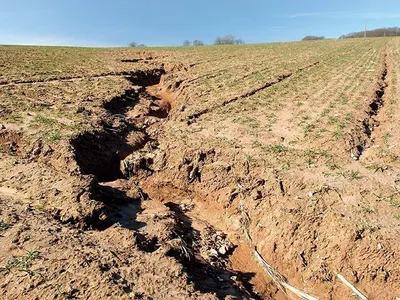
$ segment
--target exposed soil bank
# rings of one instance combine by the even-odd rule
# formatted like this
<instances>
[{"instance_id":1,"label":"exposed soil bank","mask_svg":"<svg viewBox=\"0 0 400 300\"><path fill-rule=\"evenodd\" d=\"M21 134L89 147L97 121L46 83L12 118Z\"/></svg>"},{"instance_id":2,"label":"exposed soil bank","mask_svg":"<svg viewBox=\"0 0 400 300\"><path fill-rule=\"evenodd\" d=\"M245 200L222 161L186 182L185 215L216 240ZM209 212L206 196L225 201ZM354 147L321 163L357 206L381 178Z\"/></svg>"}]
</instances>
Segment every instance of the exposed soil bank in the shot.
<instances>
[{"instance_id":1,"label":"exposed soil bank","mask_svg":"<svg viewBox=\"0 0 400 300\"><path fill-rule=\"evenodd\" d=\"M158 146L156 129L161 121L167 118L174 104L173 95L165 91L158 85L161 80L162 71L154 71L149 74L137 73L128 79L139 88L127 90L123 95L114 98L103 105L111 116L104 124L104 130L96 132L88 132L81 134L71 141L75 154L75 158L83 174L94 175L100 183L96 186L94 181L92 197L105 205L87 220L89 226L100 230L104 230L117 223L133 232L140 249L145 252L160 251L161 248L168 248L166 255L176 258L184 267L188 275L189 281L194 284L196 289L203 293L215 293L218 297L235 296L262 300L267 292L274 296L278 292L276 286L268 285L267 289L263 286L268 280L256 263L247 263L252 260L251 252L246 250L246 243L241 243L240 247L231 243L225 233L214 228L202 212L196 219L190 213L194 204L183 204L173 198L163 199L149 197L150 191L140 186L139 179L151 180L151 175L161 168L165 168L165 154ZM147 203L160 202L170 212L167 218L160 223L166 222L170 227L162 232L156 232L144 223L136 220L143 211L143 200ZM193 181L196 177L196 166L190 171Z\"/></svg>"},{"instance_id":2,"label":"exposed soil bank","mask_svg":"<svg viewBox=\"0 0 400 300\"><path fill-rule=\"evenodd\" d=\"M359 160L363 154L366 148L371 147L374 143L373 133L375 128L379 126L379 120L378 122L379 115L381 108L385 105L384 100L385 91L388 86L387 78L388 70L387 55L384 55L382 69L376 84L377 88L375 90L373 94L372 100L369 104L366 112L367 116L362 122L362 130L361 134L350 134L350 151L351 157L355 160Z\"/></svg>"}]
</instances>

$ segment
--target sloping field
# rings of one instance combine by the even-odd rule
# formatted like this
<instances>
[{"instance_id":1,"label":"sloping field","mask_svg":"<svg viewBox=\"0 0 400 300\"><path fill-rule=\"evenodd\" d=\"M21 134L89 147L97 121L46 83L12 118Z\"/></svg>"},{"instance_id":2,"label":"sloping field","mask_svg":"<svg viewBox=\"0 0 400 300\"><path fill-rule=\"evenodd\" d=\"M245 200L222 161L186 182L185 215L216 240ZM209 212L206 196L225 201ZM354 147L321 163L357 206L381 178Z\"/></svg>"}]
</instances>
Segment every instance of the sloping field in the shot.
<instances>
[{"instance_id":1,"label":"sloping field","mask_svg":"<svg viewBox=\"0 0 400 300\"><path fill-rule=\"evenodd\" d=\"M400 174L399 147L400 39L378 38L332 41L182 48L104 49L0 46L0 298L9 299L365 299L395 299L400 296Z\"/></svg>"}]
</instances>

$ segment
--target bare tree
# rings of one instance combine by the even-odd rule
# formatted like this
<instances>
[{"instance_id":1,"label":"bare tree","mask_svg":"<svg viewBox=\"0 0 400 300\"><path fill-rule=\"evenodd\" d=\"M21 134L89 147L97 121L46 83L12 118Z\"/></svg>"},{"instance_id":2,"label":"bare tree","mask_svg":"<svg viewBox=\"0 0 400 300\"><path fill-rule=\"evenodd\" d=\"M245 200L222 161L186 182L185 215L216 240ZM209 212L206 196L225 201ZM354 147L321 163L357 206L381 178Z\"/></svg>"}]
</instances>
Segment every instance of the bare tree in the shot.
<instances>
[{"instance_id":1,"label":"bare tree","mask_svg":"<svg viewBox=\"0 0 400 300\"><path fill-rule=\"evenodd\" d=\"M130 44L129 42L129 47L137 47L137 46L136 42L131 42Z\"/></svg>"},{"instance_id":2,"label":"bare tree","mask_svg":"<svg viewBox=\"0 0 400 300\"><path fill-rule=\"evenodd\" d=\"M245 43L242 39L238 39L233 42L236 44L245 44Z\"/></svg>"},{"instance_id":3,"label":"bare tree","mask_svg":"<svg viewBox=\"0 0 400 300\"><path fill-rule=\"evenodd\" d=\"M147 46L143 44L140 44L136 46L142 48L147 47Z\"/></svg>"},{"instance_id":4,"label":"bare tree","mask_svg":"<svg viewBox=\"0 0 400 300\"><path fill-rule=\"evenodd\" d=\"M192 45L191 41L187 40L186 39L183 43L183 46L186 47L190 47Z\"/></svg>"},{"instance_id":5,"label":"bare tree","mask_svg":"<svg viewBox=\"0 0 400 300\"><path fill-rule=\"evenodd\" d=\"M193 42L193 46L204 46L204 42L199 40L194 40Z\"/></svg>"},{"instance_id":6,"label":"bare tree","mask_svg":"<svg viewBox=\"0 0 400 300\"><path fill-rule=\"evenodd\" d=\"M216 45L221 45L234 44L235 42L235 37L233 35L229 34L222 37L217 37L214 43Z\"/></svg>"}]
</instances>

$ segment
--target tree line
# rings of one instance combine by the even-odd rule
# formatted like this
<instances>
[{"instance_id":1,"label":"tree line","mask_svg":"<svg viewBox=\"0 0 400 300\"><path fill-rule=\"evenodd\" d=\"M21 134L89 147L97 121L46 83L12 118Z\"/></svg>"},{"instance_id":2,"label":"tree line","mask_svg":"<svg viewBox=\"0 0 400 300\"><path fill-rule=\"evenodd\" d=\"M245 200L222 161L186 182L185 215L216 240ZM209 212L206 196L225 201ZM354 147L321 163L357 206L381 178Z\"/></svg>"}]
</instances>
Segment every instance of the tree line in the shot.
<instances>
[{"instance_id":1,"label":"tree line","mask_svg":"<svg viewBox=\"0 0 400 300\"><path fill-rule=\"evenodd\" d=\"M354 32L344 35L340 36L339 39L357 38L370 37L393 37L400 36L400 27L391 27L387 28L381 28L365 31ZM319 40L324 40L327 39L323 36L316 36L308 35L302 39L302 41Z\"/></svg>"},{"instance_id":2,"label":"tree line","mask_svg":"<svg viewBox=\"0 0 400 300\"><path fill-rule=\"evenodd\" d=\"M303 41L318 40L323 40L327 39L323 36L312 36L310 35L305 37L301 40Z\"/></svg>"},{"instance_id":3,"label":"tree line","mask_svg":"<svg viewBox=\"0 0 400 300\"><path fill-rule=\"evenodd\" d=\"M356 32L354 32L344 35L341 36L340 39L353 38L360 38L365 36L365 33L367 37L389 37L400 36L400 27L391 27L389 28L380 28L372 30Z\"/></svg>"},{"instance_id":4,"label":"tree line","mask_svg":"<svg viewBox=\"0 0 400 300\"><path fill-rule=\"evenodd\" d=\"M233 35L229 34L226 35L221 37L217 37L214 43L214 45L221 45L240 44L245 44L245 42L241 39L235 39L235 37ZM204 42L199 40L194 40L192 43L190 40L186 40L183 42L183 46L187 47L192 46L202 46L206 44Z\"/></svg>"},{"instance_id":5,"label":"tree line","mask_svg":"<svg viewBox=\"0 0 400 300\"><path fill-rule=\"evenodd\" d=\"M214 45L221 45L240 44L245 44L245 42L241 39L236 39L232 34L228 34L221 37L217 37L214 43ZM186 40L182 43L184 47L197 46L204 46L205 44L203 41L199 40L195 39L197 40L189 41L191 40ZM143 44L137 44L136 42L132 42L128 45L131 47L147 47Z\"/></svg>"},{"instance_id":6,"label":"tree line","mask_svg":"<svg viewBox=\"0 0 400 300\"><path fill-rule=\"evenodd\" d=\"M192 43L190 40L186 40L183 42L183 46L187 47L194 46L203 46L205 45L203 41L199 40L194 40Z\"/></svg>"}]
</instances>

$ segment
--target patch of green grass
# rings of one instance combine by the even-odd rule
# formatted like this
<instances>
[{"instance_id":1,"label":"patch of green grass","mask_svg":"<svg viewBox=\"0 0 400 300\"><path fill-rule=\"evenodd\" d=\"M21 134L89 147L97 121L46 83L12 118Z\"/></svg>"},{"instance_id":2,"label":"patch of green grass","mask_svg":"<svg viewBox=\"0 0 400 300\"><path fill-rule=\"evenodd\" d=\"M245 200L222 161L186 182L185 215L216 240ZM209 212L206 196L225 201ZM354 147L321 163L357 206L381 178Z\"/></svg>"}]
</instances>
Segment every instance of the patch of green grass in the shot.
<instances>
[{"instance_id":1,"label":"patch of green grass","mask_svg":"<svg viewBox=\"0 0 400 300\"><path fill-rule=\"evenodd\" d=\"M333 134L333 136L337 139L341 138L343 135L344 134L340 131L334 131Z\"/></svg>"},{"instance_id":2,"label":"patch of green grass","mask_svg":"<svg viewBox=\"0 0 400 300\"><path fill-rule=\"evenodd\" d=\"M390 201L390 205L393 207L400 208L400 201L391 199Z\"/></svg>"},{"instance_id":3,"label":"patch of green grass","mask_svg":"<svg viewBox=\"0 0 400 300\"><path fill-rule=\"evenodd\" d=\"M41 115L36 115L34 119L34 122L43 124L48 125L53 125L57 124L57 120L50 118L45 117Z\"/></svg>"},{"instance_id":4,"label":"patch of green grass","mask_svg":"<svg viewBox=\"0 0 400 300\"><path fill-rule=\"evenodd\" d=\"M341 130L345 128L346 127L346 123L343 121L341 122L340 122L338 126Z\"/></svg>"},{"instance_id":5,"label":"patch of green grass","mask_svg":"<svg viewBox=\"0 0 400 300\"><path fill-rule=\"evenodd\" d=\"M330 159L333 158L333 154L331 152L324 150L319 152L318 153L318 154L326 159Z\"/></svg>"},{"instance_id":6,"label":"patch of green grass","mask_svg":"<svg viewBox=\"0 0 400 300\"><path fill-rule=\"evenodd\" d=\"M319 131L321 133L327 132L329 130L326 128L320 128Z\"/></svg>"},{"instance_id":7,"label":"patch of green grass","mask_svg":"<svg viewBox=\"0 0 400 300\"><path fill-rule=\"evenodd\" d=\"M329 161L325 163L327 164L326 165L329 169L333 171L333 170L337 170L341 168L335 163L330 161Z\"/></svg>"},{"instance_id":8,"label":"patch of green grass","mask_svg":"<svg viewBox=\"0 0 400 300\"><path fill-rule=\"evenodd\" d=\"M250 162L254 161L254 159L251 155L247 154L246 153L245 158L246 160Z\"/></svg>"},{"instance_id":9,"label":"patch of green grass","mask_svg":"<svg viewBox=\"0 0 400 300\"><path fill-rule=\"evenodd\" d=\"M306 158L305 163L306 161L306 163L310 168L314 163L314 161L310 158Z\"/></svg>"},{"instance_id":10,"label":"patch of green grass","mask_svg":"<svg viewBox=\"0 0 400 300\"><path fill-rule=\"evenodd\" d=\"M338 122L338 117L333 116L329 116L328 120L328 124L331 125L332 125Z\"/></svg>"},{"instance_id":11,"label":"patch of green grass","mask_svg":"<svg viewBox=\"0 0 400 300\"><path fill-rule=\"evenodd\" d=\"M310 149L308 149L304 151L304 155L307 157L312 158L317 158L318 156L318 152L314 150Z\"/></svg>"},{"instance_id":12,"label":"patch of green grass","mask_svg":"<svg viewBox=\"0 0 400 300\"><path fill-rule=\"evenodd\" d=\"M263 144L257 140L253 140L252 143L252 148L263 148Z\"/></svg>"},{"instance_id":13,"label":"patch of green grass","mask_svg":"<svg viewBox=\"0 0 400 300\"><path fill-rule=\"evenodd\" d=\"M304 151L305 161L308 166L310 166L316 162L319 158L323 158L327 161L324 162L327 164L329 163L332 164L333 162L333 154L328 151L324 150L321 151L312 149L308 149Z\"/></svg>"},{"instance_id":14,"label":"patch of green grass","mask_svg":"<svg viewBox=\"0 0 400 300\"><path fill-rule=\"evenodd\" d=\"M345 173L344 176L345 177L351 180L359 180L363 178L363 177L359 171L356 171L352 170L350 171Z\"/></svg>"},{"instance_id":15,"label":"patch of green grass","mask_svg":"<svg viewBox=\"0 0 400 300\"><path fill-rule=\"evenodd\" d=\"M4 222L5 221L0 220L0 234L4 231L12 227L12 225Z\"/></svg>"},{"instance_id":16,"label":"patch of green grass","mask_svg":"<svg viewBox=\"0 0 400 300\"><path fill-rule=\"evenodd\" d=\"M400 214L398 214L394 215L395 218L399 220L400 220Z\"/></svg>"},{"instance_id":17,"label":"patch of green grass","mask_svg":"<svg viewBox=\"0 0 400 300\"><path fill-rule=\"evenodd\" d=\"M362 212L370 214L375 214L376 212L376 210L365 206L362 206L361 209Z\"/></svg>"},{"instance_id":18,"label":"patch of green grass","mask_svg":"<svg viewBox=\"0 0 400 300\"><path fill-rule=\"evenodd\" d=\"M276 115L272 113L266 113L265 116L268 120L270 125L271 125L277 122L278 119Z\"/></svg>"},{"instance_id":19,"label":"patch of green grass","mask_svg":"<svg viewBox=\"0 0 400 300\"><path fill-rule=\"evenodd\" d=\"M343 105L344 105L348 104L350 100L347 98L343 98L341 102Z\"/></svg>"},{"instance_id":20,"label":"patch of green grass","mask_svg":"<svg viewBox=\"0 0 400 300\"><path fill-rule=\"evenodd\" d=\"M306 134L312 132L315 128L315 124L307 124L304 128L305 135Z\"/></svg>"},{"instance_id":21,"label":"patch of green grass","mask_svg":"<svg viewBox=\"0 0 400 300\"><path fill-rule=\"evenodd\" d=\"M328 108L326 108L322 111L321 116L322 117L327 116L330 112L331 110Z\"/></svg>"},{"instance_id":22,"label":"patch of green grass","mask_svg":"<svg viewBox=\"0 0 400 300\"><path fill-rule=\"evenodd\" d=\"M371 170L375 172L375 173L379 171L383 173L385 171L389 169L389 166L385 165L382 165L374 163L374 164L367 166L366 167L366 168Z\"/></svg>"},{"instance_id":23,"label":"patch of green grass","mask_svg":"<svg viewBox=\"0 0 400 300\"><path fill-rule=\"evenodd\" d=\"M258 128L260 126L260 122L254 118L249 117L246 117L242 118L238 118L232 121L236 122L234 123L238 123L242 124L247 125L252 128Z\"/></svg>"},{"instance_id":24,"label":"patch of green grass","mask_svg":"<svg viewBox=\"0 0 400 300\"><path fill-rule=\"evenodd\" d=\"M277 144L279 145L271 145L266 148L268 149L266 150L271 151L275 153L279 153L286 152L289 150L288 147L284 146L285 145L281 145Z\"/></svg>"},{"instance_id":25,"label":"patch of green grass","mask_svg":"<svg viewBox=\"0 0 400 300\"><path fill-rule=\"evenodd\" d=\"M324 150L322 151L315 150L311 149L308 149L304 151L304 155L308 157L313 158L313 159L321 156L325 158L331 158L333 157L332 153L329 152Z\"/></svg>"},{"instance_id":26,"label":"patch of green grass","mask_svg":"<svg viewBox=\"0 0 400 300\"><path fill-rule=\"evenodd\" d=\"M33 263L33 261L39 257L40 253L40 252L35 250L33 251L29 251L26 255L20 256L13 256L7 263L5 267L0 268L0 273L8 274L9 273L14 269L16 269L21 272L25 272L31 276L35 273L31 270L31 267Z\"/></svg>"},{"instance_id":27,"label":"patch of green grass","mask_svg":"<svg viewBox=\"0 0 400 300\"><path fill-rule=\"evenodd\" d=\"M5 116L5 120L11 123L20 123L22 120L22 118L20 114L14 113L12 113Z\"/></svg>"},{"instance_id":28,"label":"patch of green grass","mask_svg":"<svg viewBox=\"0 0 400 300\"><path fill-rule=\"evenodd\" d=\"M236 148L240 148L240 144L238 143L234 140L229 139L225 137L218 137L219 140L225 144L231 147Z\"/></svg>"},{"instance_id":29,"label":"patch of green grass","mask_svg":"<svg viewBox=\"0 0 400 300\"><path fill-rule=\"evenodd\" d=\"M49 132L47 137L49 142L53 143L54 144L58 143L61 139L62 136L60 131L58 130L54 130L50 132Z\"/></svg>"}]
</instances>

